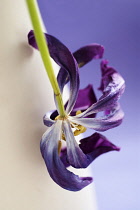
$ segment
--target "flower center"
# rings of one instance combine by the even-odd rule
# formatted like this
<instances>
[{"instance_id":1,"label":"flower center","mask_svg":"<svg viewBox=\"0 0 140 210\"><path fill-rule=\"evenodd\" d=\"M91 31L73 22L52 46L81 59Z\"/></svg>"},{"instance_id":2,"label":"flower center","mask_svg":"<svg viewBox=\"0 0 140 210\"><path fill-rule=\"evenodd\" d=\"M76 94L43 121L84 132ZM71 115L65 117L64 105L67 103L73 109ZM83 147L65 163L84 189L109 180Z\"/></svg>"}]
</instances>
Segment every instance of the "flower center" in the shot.
<instances>
[{"instance_id":1,"label":"flower center","mask_svg":"<svg viewBox=\"0 0 140 210\"><path fill-rule=\"evenodd\" d=\"M73 130L74 137L75 136L81 135L80 134L85 132L86 130L87 129L83 126L75 123L70 122L71 127ZM65 120L69 117L68 116L62 117L58 115L55 119L55 120L59 120L57 119L61 120ZM62 140L66 140L65 137L64 133L62 131L62 137L61 135ZM81 110L78 110L76 113L76 115L80 114L81 112Z\"/></svg>"},{"instance_id":2,"label":"flower center","mask_svg":"<svg viewBox=\"0 0 140 210\"><path fill-rule=\"evenodd\" d=\"M78 124L72 123L71 122L71 127L75 129L73 133L74 135L75 136L80 135L80 134L85 132L86 130L87 129L83 126ZM76 115L81 114L81 110L78 110L76 113Z\"/></svg>"},{"instance_id":3,"label":"flower center","mask_svg":"<svg viewBox=\"0 0 140 210\"><path fill-rule=\"evenodd\" d=\"M66 115L63 117L62 118L59 114L57 117L56 116L54 120L65 120L69 117Z\"/></svg>"}]
</instances>

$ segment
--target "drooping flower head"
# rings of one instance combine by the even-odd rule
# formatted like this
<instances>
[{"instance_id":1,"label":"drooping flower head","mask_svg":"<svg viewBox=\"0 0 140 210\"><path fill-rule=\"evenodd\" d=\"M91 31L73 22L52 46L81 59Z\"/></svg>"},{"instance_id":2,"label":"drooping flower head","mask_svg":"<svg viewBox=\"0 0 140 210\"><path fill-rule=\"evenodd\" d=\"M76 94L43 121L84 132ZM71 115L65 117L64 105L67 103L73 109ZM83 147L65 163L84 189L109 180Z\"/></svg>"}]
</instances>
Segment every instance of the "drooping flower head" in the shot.
<instances>
[{"instance_id":1,"label":"drooping flower head","mask_svg":"<svg viewBox=\"0 0 140 210\"><path fill-rule=\"evenodd\" d=\"M64 44L63 44L57 39L51 35L45 34L49 49L50 55L61 68L58 74L57 79L61 93L63 94L64 87L69 81L70 85L70 94L69 99L65 105L65 109L66 113L65 117L59 116L59 110L57 110L52 113L46 113L43 119L45 124L48 128L41 139L40 148L43 157L49 173L51 177L58 185L67 190L76 191L80 190L92 182L92 177L80 177L67 169L68 165L77 168L86 168L95 158L104 153L115 150L119 152L119 148L106 139L106 137L96 132L90 136L81 140L79 144L77 142L74 136L78 135L86 130L86 128L90 128L96 131L105 131L121 124L124 114L119 105L118 101L124 90L125 84L124 80L118 72L111 67L108 67L108 63L105 59L101 63L101 68L102 76L100 88L99 88L102 92L102 96L97 100L91 84L84 89L79 90L79 67L81 67L93 59L97 59L102 58L104 50L103 46L96 44L92 44L81 48L72 54ZM29 44L36 49L38 49L33 31L30 31L28 35ZM66 141L66 148L62 149L61 144L62 141ZM105 114L101 117L96 117L97 112L102 112ZM57 108L57 101L56 106Z\"/></svg>"}]
</instances>

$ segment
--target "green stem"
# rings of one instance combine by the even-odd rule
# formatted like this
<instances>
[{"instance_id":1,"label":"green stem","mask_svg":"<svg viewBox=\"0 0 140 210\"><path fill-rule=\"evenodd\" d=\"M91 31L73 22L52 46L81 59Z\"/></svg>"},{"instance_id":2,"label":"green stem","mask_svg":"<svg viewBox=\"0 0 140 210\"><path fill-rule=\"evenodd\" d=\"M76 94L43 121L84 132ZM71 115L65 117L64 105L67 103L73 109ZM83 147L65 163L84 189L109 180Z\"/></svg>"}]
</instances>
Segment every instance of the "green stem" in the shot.
<instances>
[{"instance_id":1,"label":"green stem","mask_svg":"<svg viewBox=\"0 0 140 210\"><path fill-rule=\"evenodd\" d=\"M47 44L46 45L46 40L41 26L39 13L38 6L36 0L26 0L27 5L32 23L34 30L35 38L44 64L46 71L55 94L58 106L58 110L61 117L65 117L66 113L65 115L64 103L63 105L62 95L61 95L57 80L56 79L53 68Z\"/></svg>"}]
</instances>

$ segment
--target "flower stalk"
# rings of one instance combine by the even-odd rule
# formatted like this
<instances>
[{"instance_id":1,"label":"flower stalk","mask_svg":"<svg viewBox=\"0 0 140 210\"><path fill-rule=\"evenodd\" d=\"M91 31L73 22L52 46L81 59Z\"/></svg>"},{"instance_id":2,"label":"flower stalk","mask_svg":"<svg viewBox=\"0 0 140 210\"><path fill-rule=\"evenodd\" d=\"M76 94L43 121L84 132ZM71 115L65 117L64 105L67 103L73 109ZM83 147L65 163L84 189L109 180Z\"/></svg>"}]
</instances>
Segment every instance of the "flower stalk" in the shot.
<instances>
[{"instance_id":1,"label":"flower stalk","mask_svg":"<svg viewBox=\"0 0 140 210\"><path fill-rule=\"evenodd\" d=\"M95 158L104 153L115 150L119 152L120 148L116 146L106 139L106 137L97 132L86 138L81 139L79 143L76 140L74 136L84 132L88 128L94 129L96 131L105 131L113 128L119 126L122 122L124 114L118 102L125 88L125 81L117 71L113 68L108 66L108 61L104 60L101 61L101 71L102 75L101 82L99 89L102 93L102 96L97 100L92 85L88 85L85 89L79 91L79 72L78 65L82 66L94 59L98 59L102 58L104 50L103 46L96 44L87 45L76 51L72 54L68 48L61 42L53 36L46 34L43 36L39 20L37 16L34 0L26 0L30 10L31 18L33 21L35 32L32 29L28 34L28 41L31 46L37 50L40 50L44 64L46 68L56 96L59 107L57 106L60 110L56 110L52 113L46 113L43 119L44 123L47 127L47 130L42 137L40 144L41 153L49 173L51 177L58 185L67 190L74 191L78 191L89 185L92 181L92 177L80 177L67 169L68 165L78 169L88 167L95 159ZM60 88L62 94L67 81L70 83L70 93L65 112L63 107L62 98L59 89ZM51 63L48 69L48 59L50 61L49 51L51 56L61 67L58 74L56 82ZM66 141L66 148L61 148L62 139ZM96 114L103 112L103 116L96 116ZM45 39L46 38L49 47L47 48Z\"/></svg>"},{"instance_id":2,"label":"flower stalk","mask_svg":"<svg viewBox=\"0 0 140 210\"><path fill-rule=\"evenodd\" d=\"M61 93L59 88L58 83L55 76L54 71L51 60L48 48L45 37L42 31L43 31L40 20L39 12L38 7L36 0L26 0L27 5L29 13L33 27L36 41L44 64L46 71L52 87L53 88L56 99L58 106L59 113L61 117L65 117L65 111L63 102Z\"/></svg>"}]
</instances>

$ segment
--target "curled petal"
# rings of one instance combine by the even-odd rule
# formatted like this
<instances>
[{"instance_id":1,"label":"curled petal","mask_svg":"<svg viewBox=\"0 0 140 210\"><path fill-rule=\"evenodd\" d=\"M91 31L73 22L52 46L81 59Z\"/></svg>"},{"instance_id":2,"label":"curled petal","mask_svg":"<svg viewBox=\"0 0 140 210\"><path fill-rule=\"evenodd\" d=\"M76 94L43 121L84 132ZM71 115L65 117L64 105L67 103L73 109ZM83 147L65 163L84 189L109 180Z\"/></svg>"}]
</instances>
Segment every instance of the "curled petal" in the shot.
<instances>
[{"instance_id":1,"label":"curled petal","mask_svg":"<svg viewBox=\"0 0 140 210\"><path fill-rule=\"evenodd\" d=\"M105 65L107 65L106 61L102 61L101 65L102 71L103 72L102 75L103 76L102 81L100 88L103 92L103 94L97 102L95 103L84 112L81 114L77 116L82 117L86 117L89 115L102 111L110 110L117 106L118 102L118 101L120 98L120 97L124 91L125 87L125 82L121 75L117 73L117 71L112 68L109 68Z\"/></svg>"},{"instance_id":2,"label":"curled petal","mask_svg":"<svg viewBox=\"0 0 140 210\"><path fill-rule=\"evenodd\" d=\"M102 58L104 51L104 47L98 44L91 44L86 46L85 46L74 52L73 55L77 62L79 67L81 67L88 63L89 62L93 59L97 59ZM60 88L61 92L63 92L63 89L66 83L67 84L69 81L69 76L67 71L66 71L62 68L61 68L59 73L58 76L58 81Z\"/></svg>"},{"instance_id":3,"label":"curled petal","mask_svg":"<svg viewBox=\"0 0 140 210\"><path fill-rule=\"evenodd\" d=\"M120 151L120 148L111 143L106 137L98 133L95 133L90 136L82 139L81 138L79 146L80 148L87 157L89 161L88 163L90 164L93 161L99 156L102 154L106 153L110 151ZM66 167L70 166L70 165L67 158L67 150L65 147L61 152L61 160Z\"/></svg>"},{"instance_id":4,"label":"curled petal","mask_svg":"<svg viewBox=\"0 0 140 210\"><path fill-rule=\"evenodd\" d=\"M77 100L73 109L71 113L71 114L73 117L76 113L76 111L81 110L82 112L86 110L88 108L94 103L97 101L96 98L92 85L89 84L86 88L82 89L80 89L78 95ZM95 113L94 115L88 117L95 117Z\"/></svg>"},{"instance_id":5,"label":"curled petal","mask_svg":"<svg viewBox=\"0 0 140 210\"><path fill-rule=\"evenodd\" d=\"M120 148L116 146L106 139L106 137L98 133L96 133L92 134L92 135L81 140L80 141L80 145L79 145L83 152L87 155L89 156L92 161L97 157L100 155L110 151L115 151L113 150L119 151L120 149Z\"/></svg>"},{"instance_id":6,"label":"curled petal","mask_svg":"<svg viewBox=\"0 0 140 210\"><path fill-rule=\"evenodd\" d=\"M65 79L65 75L66 73L69 78L70 82L70 97L68 102L67 109L66 108L67 113L70 113L74 105L78 94L79 86L79 80L78 65L75 59L72 54L66 46L59 41L59 40L52 36L47 34L44 34L46 38L50 54L50 55L54 60L61 68L58 75L58 83L60 87L60 88L62 92L63 86L63 84L66 78ZM28 35L28 40L30 45L36 49L38 49L34 35L33 31L30 31Z\"/></svg>"},{"instance_id":7,"label":"curled petal","mask_svg":"<svg viewBox=\"0 0 140 210\"><path fill-rule=\"evenodd\" d=\"M78 191L85 187L92 182L92 178L90 177L80 177L78 176L66 169L60 158L58 154L58 142L60 138L61 134L61 130L62 122L58 120L57 120L55 124L47 130L47 131L43 136L40 145L41 152L43 157L49 173L52 179L60 186L65 189L72 191Z\"/></svg>"},{"instance_id":8,"label":"curled petal","mask_svg":"<svg viewBox=\"0 0 140 210\"><path fill-rule=\"evenodd\" d=\"M89 165L89 161L86 156L79 147L79 146L74 137L69 121L66 121L66 119L63 123L63 129L66 140L67 146L67 159L71 166L72 166L76 168L85 168Z\"/></svg>"},{"instance_id":9,"label":"curled petal","mask_svg":"<svg viewBox=\"0 0 140 210\"><path fill-rule=\"evenodd\" d=\"M104 47L98 44L91 44L86 46L85 46L74 52L73 54L80 68L81 67L83 66L92 60L93 59L97 59L102 58L104 51Z\"/></svg>"},{"instance_id":10,"label":"curled petal","mask_svg":"<svg viewBox=\"0 0 140 210\"><path fill-rule=\"evenodd\" d=\"M111 76L116 73L118 74L118 73L114 68L106 66L108 65L108 61L107 60L103 60L101 63L101 69L102 77L100 86L101 87L97 88L103 92L104 90L108 85L111 81L112 80Z\"/></svg>"},{"instance_id":11,"label":"curled petal","mask_svg":"<svg viewBox=\"0 0 140 210\"><path fill-rule=\"evenodd\" d=\"M57 78L57 79L61 93L63 93L63 89L66 84L68 83L70 79L69 78L69 74L64 68L60 68Z\"/></svg>"},{"instance_id":12,"label":"curled petal","mask_svg":"<svg viewBox=\"0 0 140 210\"><path fill-rule=\"evenodd\" d=\"M52 112L48 112L44 115L43 119L44 125L48 126L46 127L51 127L55 122L55 121L51 119L51 114L52 116L53 110ZM55 119L55 118L54 117L54 119Z\"/></svg>"},{"instance_id":13,"label":"curled petal","mask_svg":"<svg viewBox=\"0 0 140 210\"><path fill-rule=\"evenodd\" d=\"M79 110L83 112L84 111L94 103L97 101L96 96L93 89L92 85L89 84L86 88L82 89L79 90L77 99L74 107L71 113L70 114L71 116L75 116L77 111ZM58 111L56 110L51 114L50 118L54 120L56 116L57 117L58 115ZM90 117L95 117L95 114L91 114L93 115L87 116ZM67 106L67 102L65 105L65 109ZM84 97L84 101L83 99Z\"/></svg>"},{"instance_id":14,"label":"curled petal","mask_svg":"<svg viewBox=\"0 0 140 210\"><path fill-rule=\"evenodd\" d=\"M50 117L53 121L58 115L59 115L57 110L56 110L54 111L53 111Z\"/></svg>"},{"instance_id":15,"label":"curled petal","mask_svg":"<svg viewBox=\"0 0 140 210\"><path fill-rule=\"evenodd\" d=\"M67 148L66 147L62 149L61 148L60 157L60 158L63 163L65 167L69 167L70 165L70 164L67 158Z\"/></svg>"},{"instance_id":16,"label":"curled petal","mask_svg":"<svg viewBox=\"0 0 140 210\"><path fill-rule=\"evenodd\" d=\"M83 125L85 127L91 128L97 131L105 131L109 129L111 129L120 125L123 119L124 115L123 111L120 108L116 108L118 109L111 110L109 115L104 116L106 117L94 118L84 118L80 117L82 118L76 117L69 117L69 119L73 122L77 124Z\"/></svg>"}]
</instances>

